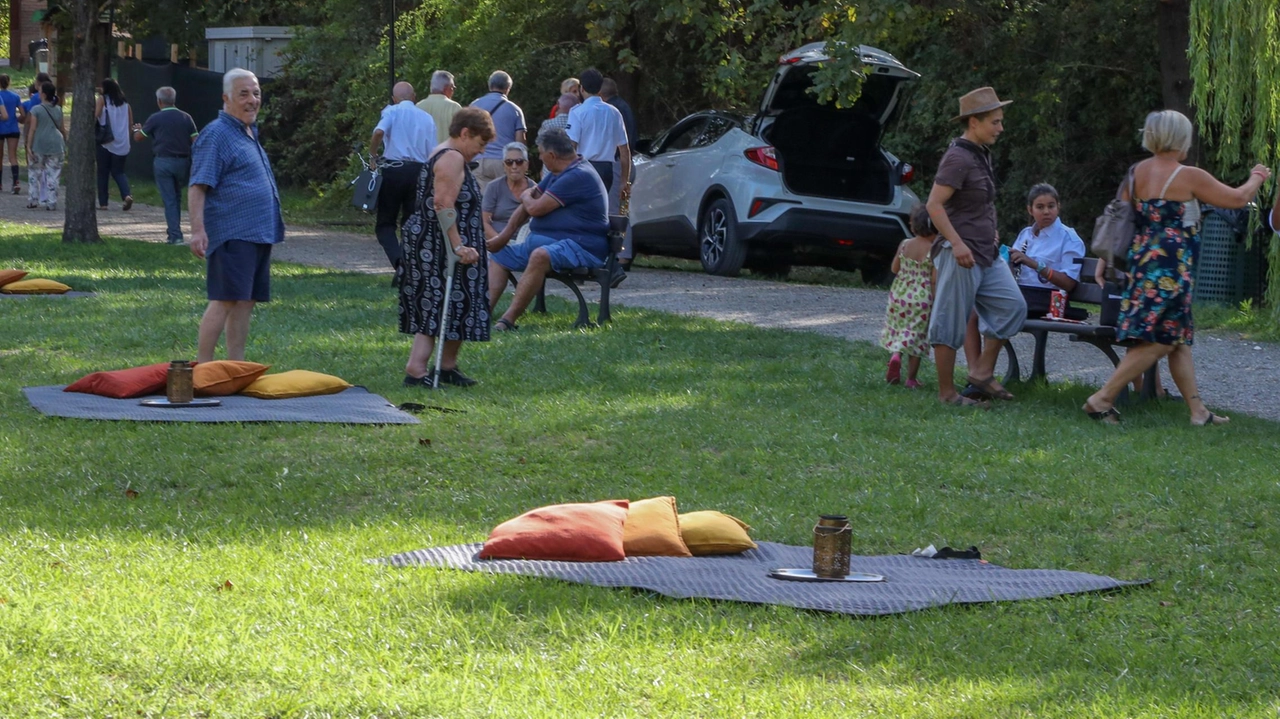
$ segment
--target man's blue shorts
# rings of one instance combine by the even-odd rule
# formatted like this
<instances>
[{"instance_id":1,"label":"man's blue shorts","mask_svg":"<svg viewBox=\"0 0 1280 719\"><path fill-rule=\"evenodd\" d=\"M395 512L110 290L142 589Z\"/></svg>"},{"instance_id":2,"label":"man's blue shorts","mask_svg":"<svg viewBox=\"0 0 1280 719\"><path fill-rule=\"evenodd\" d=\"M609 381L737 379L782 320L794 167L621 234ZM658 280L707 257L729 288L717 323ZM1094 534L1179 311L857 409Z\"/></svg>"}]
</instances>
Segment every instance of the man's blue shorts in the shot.
<instances>
[{"instance_id":1,"label":"man's blue shorts","mask_svg":"<svg viewBox=\"0 0 1280 719\"><path fill-rule=\"evenodd\" d=\"M510 270L519 272L526 269L531 253L540 247L546 248L551 260L552 269L558 272L576 268L597 269L604 266L604 260L587 251L574 240L564 239L560 240L537 234L530 234L524 242L518 245L509 245L494 253L490 254L490 258L498 264Z\"/></svg>"},{"instance_id":2,"label":"man's blue shorts","mask_svg":"<svg viewBox=\"0 0 1280 719\"><path fill-rule=\"evenodd\" d=\"M270 298L270 257L272 245L238 240L228 240L207 255L207 298L211 301L247 301L268 302Z\"/></svg>"}]
</instances>

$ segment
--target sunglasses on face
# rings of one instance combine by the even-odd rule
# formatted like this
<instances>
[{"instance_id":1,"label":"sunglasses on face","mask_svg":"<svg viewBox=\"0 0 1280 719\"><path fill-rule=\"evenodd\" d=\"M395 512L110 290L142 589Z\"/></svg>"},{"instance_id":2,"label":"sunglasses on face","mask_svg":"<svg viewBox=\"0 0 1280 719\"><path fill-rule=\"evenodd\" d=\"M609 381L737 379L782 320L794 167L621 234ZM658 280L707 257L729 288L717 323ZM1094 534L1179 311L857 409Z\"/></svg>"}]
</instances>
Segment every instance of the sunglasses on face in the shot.
<instances>
[{"instance_id":1,"label":"sunglasses on face","mask_svg":"<svg viewBox=\"0 0 1280 719\"><path fill-rule=\"evenodd\" d=\"M503 163L507 166L512 167L525 164L527 160L521 159L504 159Z\"/></svg>"}]
</instances>

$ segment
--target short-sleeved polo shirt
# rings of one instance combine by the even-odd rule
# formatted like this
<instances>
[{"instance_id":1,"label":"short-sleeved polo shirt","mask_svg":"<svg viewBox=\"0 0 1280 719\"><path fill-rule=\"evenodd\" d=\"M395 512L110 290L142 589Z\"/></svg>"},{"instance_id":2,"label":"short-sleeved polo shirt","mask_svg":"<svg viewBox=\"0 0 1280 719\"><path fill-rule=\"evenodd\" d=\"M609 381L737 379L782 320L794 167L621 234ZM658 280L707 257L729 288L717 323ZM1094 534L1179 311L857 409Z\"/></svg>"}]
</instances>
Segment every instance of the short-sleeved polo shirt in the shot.
<instances>
[{"instance_id":1,"label":"short-sleeved polo shirt","mask_svg":"<svg viewBox=\"0 0 1280 719\"><path fill-rule=\"evenodd\" d=\"M209 238L207 254L228 240L238 240L256 243L274 244L284 240L284 228L278 191L269 160L258 139L257 125L249 126L223 111L199 135L193 148L190 185L207 185L204 214L205 228Z\"/></svg>"},{"instance_id":2,"label":"short-sleeved polo shirt","mask_svg":"<svg viewBox=\"0 0 1280 719\"><path fill-rule=\"evenodd\" d=\"M527 130L522 109L499 92L494 91L475 100L470 105L489 112L494 124L496 133L494 141L488 143L480 157L487 159L503 159L503 147L515 140L515 133Z\"/></svg>"},{"instance_id":3,"label":"short-sleeved polo shirt","mask_svg":"<svg viewBox=\"0 0 1280 719\"><path fill-rule=\"evenodd\" d=\"M603 182L595 171L581 157L562 172L549 174L539 185L543 192L555 198L563 206L543 216L531 218L529 232L557 239L572 239L585 249L602 260L607 257L609 250L607 235L609 224L607 208L607 195Z\"/></svg>"},{"instance_id":4,"label":"short-sleeved polo shirt","mask_svg":"<svg viewBox=\"0 0 1280 719\"><path fill-rule=\"evenodd\" d=\"M198 130L191 116L175 107L165 107L149 116L143 126L141 133L152 140L152 151L156 157L185 158L191 156L192 139L198 135Z\"/></svg>"},{"instance_id":5,"label":"short-sleeved polo shirt","mask_svg":"<svg viewBox=\"0 0 1280 719\"><path fill-rule=\"evenodd\" d=\"M995 262L997 229L995 203L996 188L989 150L962 138L956 138L944 154L934 179L935 184L953 188L954 192L944 206L949 219L958 234L972 252L977 266L990 267ZM940 233L935 243L935 251L946 239Z\"/></svg>"},{"instance_id":6,"label":"short-sleeved polo shirt","mask_svg":"<svg viewBox=\"0 0 1280 719\"><path fill-rule=\"evenodd\" d=\"M437 144L435 122L431 115L407 99L396 104L387 106L382 112L380 120L375 129L384 132L384 157L389 160L424 163Z\"/></svg>"},{"instance_id":7,"label":"short-sleeved polo shirt","mask_svg":"<svg viewBox=\"0 0 1280 719\"><path fill-rule=\"evenodd\" d=\"M587 160L593 162L613 162L619 147L629 144L623 118L620 111L611 105L602 101L598 96L590 96L581 104L573 107L568 114L568 124L566 131L571 140L578 144L578 152Z\"/></svg>"}]
</instances>

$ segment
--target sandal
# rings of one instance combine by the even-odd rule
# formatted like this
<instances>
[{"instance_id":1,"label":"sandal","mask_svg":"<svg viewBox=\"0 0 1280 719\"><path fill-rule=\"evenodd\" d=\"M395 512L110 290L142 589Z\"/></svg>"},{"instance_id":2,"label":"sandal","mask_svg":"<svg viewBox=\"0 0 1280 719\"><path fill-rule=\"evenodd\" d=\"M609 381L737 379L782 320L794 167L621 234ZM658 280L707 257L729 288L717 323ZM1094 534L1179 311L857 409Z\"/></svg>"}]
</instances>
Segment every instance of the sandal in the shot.
<instances>
[{"instance_id":1,"label":"sandal","mask_svg":"<svg viewBox=\"0 0 1280 719\"><path fill-rule=\"evenodd\" d=\"M1228 418L1219 416L1209 411L1208 418L1201 424L1192 423L1192 426L1215 426L1228 424L1231 420ZM1220 422L1215 420L1224 420Z\"/></svg>"},{"instance_id":2,"label":"sandal","mask_svg":"<svg viewBox=\"0 0 1280 719\"><path fill-rule=\"evenodd\" d=\"M943 400L942 403L949 406L964 407L973 407L980 408L985 410L990 409L990 402L983 400L974 400L962 395L958 395L950 400Z\"/></svg>"},{"instance_id":3,"label":"sandal","mask_svg":"<svg viewBox=\"0 0 1280 719\"><path fill-rule=\"evenodd\" d=\"M1120 413L1114 406L1105 410L1097 411L1092 409L1087 402L1082 408L1087 414L1089 418L1098 421L1117 426L1120 422Z\"/></svg>"},{"instance_id":4,"label":"sandal","mask_svg":"<svg viewBox=\"0 0 1280 719\"><path fill-rule=\"evenodd\" d=\"M970 375L967 378L967 382L990 396L1003 400L1013 400L1015 396L1002 387L998 388L994 386L994 376L985 380L980 380Z\"/></svg>"},{"instance_id":5,"label":"sandal","mask_svg":"<svg viewBox=\"0 0 1280 719\"><path fill-rule=\"evenodd\" d=\"M519 330L519 326L505 318L499 318L495 323L493 330L504 332Z\"/></svg>"}]
</instances>

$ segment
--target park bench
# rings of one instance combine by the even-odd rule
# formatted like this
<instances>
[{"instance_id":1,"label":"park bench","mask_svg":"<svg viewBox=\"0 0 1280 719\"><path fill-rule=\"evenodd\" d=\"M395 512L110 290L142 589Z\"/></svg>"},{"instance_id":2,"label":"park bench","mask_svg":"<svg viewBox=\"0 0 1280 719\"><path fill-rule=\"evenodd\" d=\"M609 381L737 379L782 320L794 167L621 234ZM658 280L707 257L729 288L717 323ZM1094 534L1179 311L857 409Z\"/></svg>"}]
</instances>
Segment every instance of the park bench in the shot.
<instances>
[{"instance_id":1,"label":"park bench","mask_svg":"<svg viewBox=\"0 0 1280 719\"><path fill-rule=\"evenodd\" d=\"M576 268L565 272L548 272L535 301L534 311L546 314L545 293L547 280L559 281L571 290L578 302L578 315L574 324L575 328L591 327L611 321L609 302L611 289L617 287L626 277L626 273L621 269L618 254L623 248L629 221L627 217L614 215L609 218L610 225L607 235L609 243L609 252L604 266L599 269ZM585 283L597 283L600 288L600 303L597 321L593 323L590 318L589 305L580 288Z\"/></svg>"},{"instance_id":2,"label":"park bench","mask_svg":"<svg viewBox=\"0 0 1280 719\"><path fill-rule=\"evenodd\" d=\"M1081 258L1074 261L1081 266L1080 279L1068 298L1070 302L1078 304L1096 304L1103 308L1100 317L1091 317L1094 323L1079 324L1041 319L1028 319L1020 332L1031 334L1035 341L1031 372L1027 380L1033 382L1046 376L1046 359L1048 338L1051 333L1066 334L1069 341L1090 344L1104 353L1114 366L1119 365L1120 357L1114 348L1133 346L1134 342L1117 340L1114 324L1115 315L1107 310L1111 307L1109 296L1115 293L1115 285L1099 286L1094 279L1097 258ZM1003 382L1008 383L1021 381L1021 370L1016 350L1012 343L1006 343L1007 369ZM1145 375L1141 399L1155 398L1158 384L1157 363ZM1125 402L1128 398L1126 388L1120 399Z\"/></svg>"}]
</instances>

